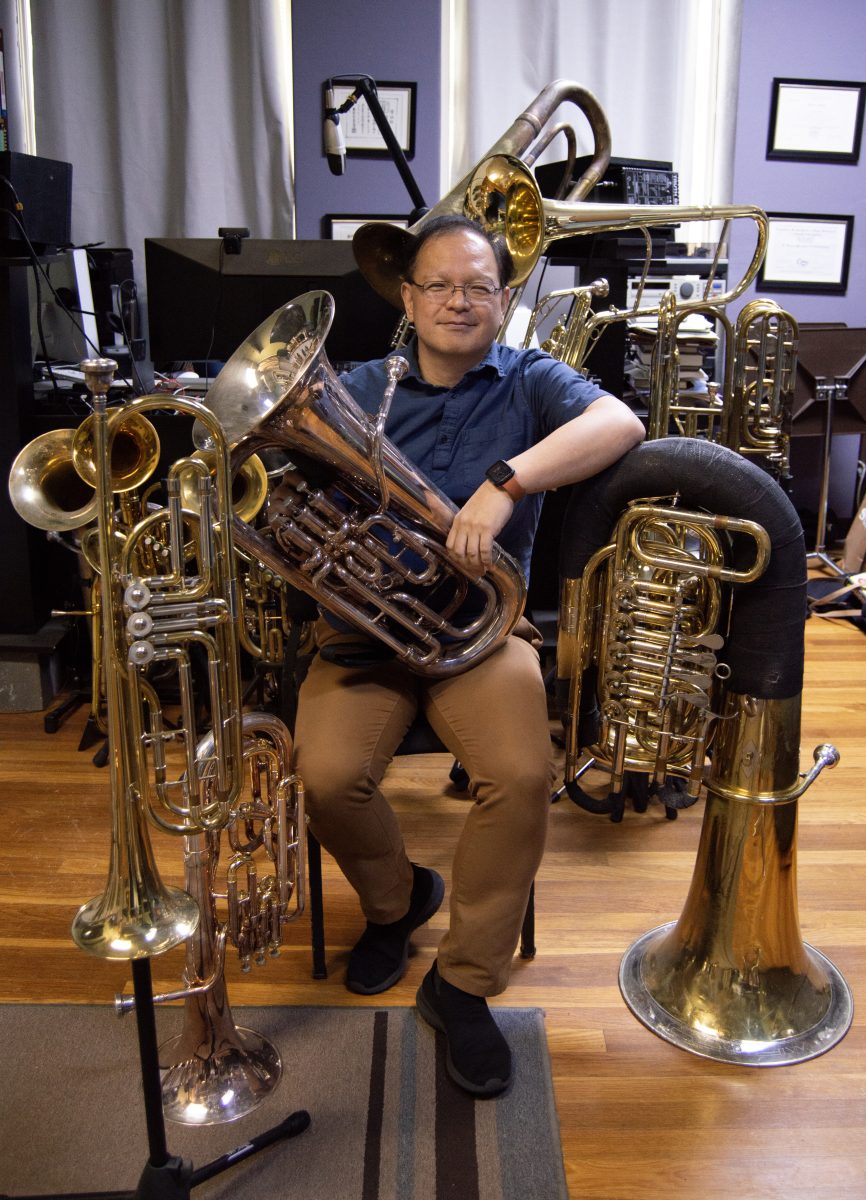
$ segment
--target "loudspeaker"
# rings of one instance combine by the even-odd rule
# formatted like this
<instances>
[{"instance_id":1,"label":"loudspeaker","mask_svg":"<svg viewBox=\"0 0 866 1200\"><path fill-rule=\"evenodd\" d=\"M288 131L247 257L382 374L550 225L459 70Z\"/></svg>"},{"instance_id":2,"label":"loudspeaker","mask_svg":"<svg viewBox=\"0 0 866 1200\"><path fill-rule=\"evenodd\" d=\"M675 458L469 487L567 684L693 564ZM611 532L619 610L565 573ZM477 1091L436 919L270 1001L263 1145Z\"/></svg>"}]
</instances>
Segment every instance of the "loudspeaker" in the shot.
<instances>
[{"instance_id":1,"label":"loudspeaker","mask_svg":"<svg viewBox=\"0 0 866 1200\"><path fill-rule=\"evenodd\" d=\"M0 152L0 175L8 180L24 209L17 213L37 254L70 245L71 239L72 164L10 151ZM3 185L0 189L0 255L13 257L27 254L26 244L16 221L9 215L14 206L13 194L9 187Z\"/></svg>"}]
</instances>

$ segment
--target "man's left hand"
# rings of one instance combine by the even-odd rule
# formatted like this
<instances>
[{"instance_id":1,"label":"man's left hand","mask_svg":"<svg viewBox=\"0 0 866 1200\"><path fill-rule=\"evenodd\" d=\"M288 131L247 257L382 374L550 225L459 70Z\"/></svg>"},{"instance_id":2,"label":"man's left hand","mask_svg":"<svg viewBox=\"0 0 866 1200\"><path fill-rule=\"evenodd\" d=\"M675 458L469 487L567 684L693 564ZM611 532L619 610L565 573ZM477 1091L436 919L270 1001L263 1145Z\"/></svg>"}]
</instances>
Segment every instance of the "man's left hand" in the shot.
<instances>
[{"instance_id":1,"label":"man's left hand","mask_svg":"<svg viewBox=\"0 0 866 1200\"><path fill-rule=\"evenodd\" d=\"M510 518L514 505L509 495L489 481L485 481L456 514L446 542L447 549L471 572L483 575L492 562L492 548L494 540Z\"/></svg>"}]
</instances>

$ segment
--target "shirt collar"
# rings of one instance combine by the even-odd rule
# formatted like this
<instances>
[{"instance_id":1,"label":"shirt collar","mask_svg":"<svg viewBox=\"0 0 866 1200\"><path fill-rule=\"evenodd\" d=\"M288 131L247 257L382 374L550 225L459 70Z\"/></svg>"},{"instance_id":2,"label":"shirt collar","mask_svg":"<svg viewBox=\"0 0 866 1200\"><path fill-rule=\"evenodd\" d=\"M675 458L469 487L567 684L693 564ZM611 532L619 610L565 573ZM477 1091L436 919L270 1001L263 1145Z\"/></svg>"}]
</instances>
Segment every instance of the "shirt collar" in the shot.
<instances>
[{"instance_id":1,"label":"shirt collar","mask_svg":"<svg viewBox=\"0 0 866 1200\"><path fill-rule=\"evenodd\" d=\"M464 378L485 374L495 374L502 378L506 373L506 369L503 359L503 345L494 341L485 357L465 374ZM398 352L404 356L409 363L409 370L404 378L404 382L409 379L413 379L427 386L432 386L421 376L417 355L417 337L413 335L411 341Z\"/></svg>"}]
</instances>

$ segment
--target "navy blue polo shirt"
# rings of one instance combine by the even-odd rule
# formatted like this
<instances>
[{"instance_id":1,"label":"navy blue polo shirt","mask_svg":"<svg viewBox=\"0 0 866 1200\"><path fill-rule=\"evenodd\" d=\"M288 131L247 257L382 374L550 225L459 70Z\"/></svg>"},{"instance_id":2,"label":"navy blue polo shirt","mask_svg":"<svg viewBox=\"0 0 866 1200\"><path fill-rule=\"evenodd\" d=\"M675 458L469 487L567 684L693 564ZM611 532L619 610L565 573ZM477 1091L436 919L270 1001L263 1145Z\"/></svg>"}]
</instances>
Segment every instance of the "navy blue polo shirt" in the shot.
<instances>
[{"instance_id":1,"label":"navy blue polo shirt","mask_svg":"<svg viewBox=\"0 0 866 1200\"><path fill-rule=\"evenodd\" d=\"M415 339L398 353L408 360L410 369L397 385L385 429L386 435L427 478L460 508L484 481L486 468L499 459L508 459L525 450L584 411L604 390L541 350L518 350L495 342L484 359L452 388L431 385L420 376ZM510 520L496 541L518 561L528 579L532 547L544 494L530 494L516 504ZM367 362L340 378L362 408L371 415L378 410L387 381L383 359Z\"/></svg>"}]
</instances>

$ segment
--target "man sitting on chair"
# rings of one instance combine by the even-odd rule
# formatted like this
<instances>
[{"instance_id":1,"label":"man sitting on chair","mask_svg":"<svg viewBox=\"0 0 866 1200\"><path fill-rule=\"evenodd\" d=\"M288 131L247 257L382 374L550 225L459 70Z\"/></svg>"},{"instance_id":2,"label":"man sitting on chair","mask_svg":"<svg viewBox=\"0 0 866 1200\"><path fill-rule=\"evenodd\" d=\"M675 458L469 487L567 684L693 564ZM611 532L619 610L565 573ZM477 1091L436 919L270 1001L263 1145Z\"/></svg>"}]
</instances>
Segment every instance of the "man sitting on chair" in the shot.
<instances>
[{"instance_id":1,"label":"man sitting on chair","mask_svg":"<svg viewBox=\"0 0 866 1200\"><path fill-rule=\"evenodd\" d=\"M546 697L539 661L537 631L522 617L513 632L490 656L456 676L430 681L394 659L351 667L317 655L301 688L296 730L297 768L304 781L311 827L357 892L368 925L350 955L346 982L350 991L377 995L396 984L406 972L410 934L438 911L445 887L437 872L409 862L396 818L377 786L419 709L437 735L468 772L473 800L453 860L449 928L416 995L420 1014L447 1037L449 1074L475 1096L497 1095L511 1079L511 1052L484 999L505 990L531 886L543 854L553 774ZM484 573L495 540L527 570L544 490L581 481L605 468L644 438L643 425L625 404L540 350L519 351L494 342L508 302L512 262L505 244L462 216L433 219L414 240L400 291L416 336L404 353L411 367L396 389L386 427L387 437L458 506L446 547L471 573ZM341 380L367 413L376 413L387 380L382 359L354 369ZM346 638L325 617L317 625L319 648Z\"/></svg>"}]
</instances>

